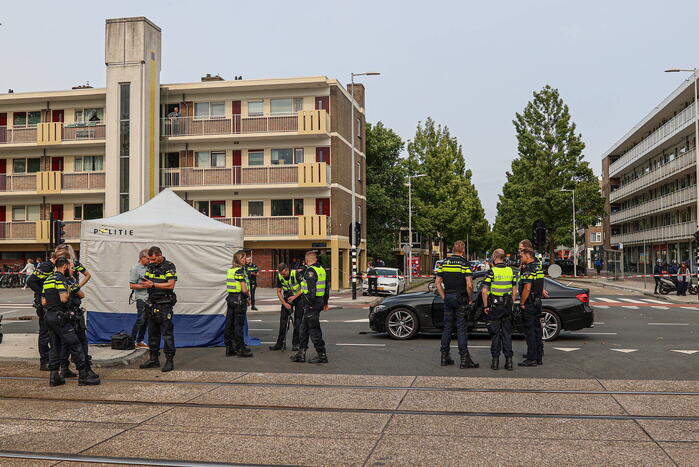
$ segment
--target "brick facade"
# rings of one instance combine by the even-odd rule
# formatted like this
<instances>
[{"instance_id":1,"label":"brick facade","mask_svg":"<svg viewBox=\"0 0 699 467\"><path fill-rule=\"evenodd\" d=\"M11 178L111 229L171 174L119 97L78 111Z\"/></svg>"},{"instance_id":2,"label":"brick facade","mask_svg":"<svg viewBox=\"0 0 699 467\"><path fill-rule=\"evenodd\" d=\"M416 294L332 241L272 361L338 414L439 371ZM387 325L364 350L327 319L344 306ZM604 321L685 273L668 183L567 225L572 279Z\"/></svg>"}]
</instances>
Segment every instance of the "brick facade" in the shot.
<instances>
[{"instance_id":1,"label":"brick facade","mask_svg":"<svg viewBox=\"0 0 699 467\"><path fill-rule=\"evenodd\" d=\"M273 265L273 249L253 249L252 252L253 261L260 270L271 270L275 269L275 265ZM274 275L269 272L259 272L257 278L257 287L273 287L274 283L273 282Z\"/></svg>"}]
</instances>

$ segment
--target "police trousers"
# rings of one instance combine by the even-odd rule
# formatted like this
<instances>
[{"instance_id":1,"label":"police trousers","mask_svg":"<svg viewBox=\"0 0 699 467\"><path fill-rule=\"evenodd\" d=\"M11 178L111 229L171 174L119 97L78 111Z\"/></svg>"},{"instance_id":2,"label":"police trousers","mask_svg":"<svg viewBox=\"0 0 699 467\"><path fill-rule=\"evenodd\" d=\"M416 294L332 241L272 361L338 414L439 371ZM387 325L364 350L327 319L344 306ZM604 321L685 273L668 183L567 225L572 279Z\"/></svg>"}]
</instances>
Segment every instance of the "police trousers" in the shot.
<instances>
[{"instance_id":1,"label":"police trousers","mask_svg":"<svg viewBox=\"0 0 699 467\"><path fill-rule=\"evenodd\" d=\"M50 359L49 355L50 349L50 339L49 330L44 320L45 308L41 304L41 294L35 293L34 300L34 305L39 322L38 347L40 358L40 364L48 364Z\"/></svg>"},{"instance_id":2,"label":"police trousers","mask_svg":"<svg viewBox=\"0 0 699 467\"><path fill-rule=\"evenodd\" d=\"M492 357L499 357L501 352L505 357L510 358L513 356L512 342L512 317L511 310L512 304L511 300L506 300L504 304L492 306L486 317L488 321L487 325L491 338L491 353Z\"/></svg>"},{"instance_id":3,"label":"police trousers","mask_svg":"<svg viewBox=\"0 0 699 467\"><path fill-rule=\"evenodd\" d=\"M244 328L246 320L247 304L247 297L241 293L229 293L227 297L227 307L224 331L224 345L231 346L237 349L245 346L244 337Z\"/></svg>"},{"instance_id":4,"label":"police trousers","mask_svg":"<svg viewBox=\"0 0 699 467\"><path fill-rule=\"evenodd\" d=\"M323 297L307 297L308 301L303 297L299 297L303 302L304 306L303 317L301 321L299 336L300 341L299 343L300 349L305 351L308 348L309 336L317 352L325 352L325 346L320 325L320 314L324 306L324 301Z\"/></svg>"},{"instance_id":5,"label":"police trousers","mask_svg":"<svg viewBox=\"0 0 699 467\"><path fill-rule=\"evenodd\" d=\"M541 304L540 299L532 299L530 298L525 305L522 315L523 328L527 345L527 349L526 358L530 360L540 360L543 356L543 334L540 320L541 314Z\"/></svg>"},{"instance_id":6,"label":"police trousers","mask_svg":"<svg viewBox=\"0 0 699 467\"><path fill-rule=\"evenodd\" d=\"M447 293L445 296L443 310L443 329L440 348L440 352L449 352L452 334L452 330L455 323L456 329L459 354L461 355L468 353L467 340L467 330L466 313L467 299L465 295Z\"/></svg>"},{"instance_id":7,"label":"police trousers","mask_svg":"<svg viewBox=\"0 0 699 467\"><path fill-rule=\"evenodd\" d=\"M81 345L86 364L89 368L91 365L92 358L89 354L89 349L86 330L85 319L84 315L82 313L80 316L74 319L72 323L77 337ZM70 352L66 346L63 345L61 359L61 367L67 367L69 363ZM73 358L73 363L77 364Z\"/></svg>"},{"instance_id":8,"label":"police trousers","mask_svg":"<svg viewBox=\"0 0 699 467\"><path fill-rule=\"evenodd\" d=\"M291 309L287 309L283 304L281 307L279 333L276 344L281 345L285 344L288 327L290 321L293 321L292 346L298 346L300 339L300 332L301 324L303 320L304 310L300 303L304 299L300 296L291 303ZM288 300L288 296L284 298Z\"/></svg>"},{"instance_id":9,"label":"police trousers","mask_svg":"<svg viewBox=\"0 0 699 467\"><path fill-rule=\"evenodd\" d=\"M44 320L48 329L51 342L49 357L49 370L59 370L62 364L67 364L67 354L71 357L76 366L79 371L87 369L83 345L78 336L72 320L65 320L59 317L57 312L53 311L47 311L44 315Z\"/></svg>"},{"instance_id":10,"label":"police trousers","mask_svg":"<svg viewBox=\"0 0 699 467\"><path fill-rule=\"evenodd\" d=\"M162 339L164 344L163 350L166 357L171 357L175 355L175 351L174 328L172 319L173 317L173 305L169 304L151 304L146 306L146 317L148 329L149 341L149 349L152 355L158 356Z\"/></svg>"}]
</instances>

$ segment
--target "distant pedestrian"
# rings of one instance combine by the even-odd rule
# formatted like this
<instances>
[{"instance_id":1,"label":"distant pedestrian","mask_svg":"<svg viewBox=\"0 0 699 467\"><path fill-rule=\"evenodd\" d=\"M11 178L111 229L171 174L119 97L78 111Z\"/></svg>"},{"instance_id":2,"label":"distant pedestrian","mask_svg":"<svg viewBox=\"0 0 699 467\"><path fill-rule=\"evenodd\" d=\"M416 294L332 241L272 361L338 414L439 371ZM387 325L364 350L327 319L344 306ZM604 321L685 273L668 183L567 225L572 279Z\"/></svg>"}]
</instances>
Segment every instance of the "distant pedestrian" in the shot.
<instances>
[{"instance_id":1,"label":"distant pedestrian","mask_svg":"<svg viewBox=\"0 0 699 467\"><path fill-rule=\"evenodd\" d=\"M687 291L690 279L690 271L687 266L685 262L682 262L677 274L678 274L677 279L677 296L686 296Z\"/></svg>"},{"instance_id":2,"label":"distant pedestrian","mask_svg":"<svg viewBox=\"0 0 699 467\"><path fill-rule=\"evenodd\" d=\"M598 277L601 273L602 265L602 261L599 257L595 260L594 264Z\"/></svg>"},{"instance_id":3,"label":"distant pedestrian","mask_svg":"<svg viewBox=\"0 0 699 467\"><path fill-rule=\"evenodd\" d=\"M661 261L658 259L654 267L653 272L653 276L655 284L654 290L653 294L658 294L659 292L660 282L661 276L663 272Z\"/></svg>"},{"instance_id":4,"label":"distant pedestrian","mask_svg":"<svg viewBox=\"0 0 699 467\"><path fill-rule=\"evenodd\" d=\"M24 283L23 290L25 290L27 286L26 284L26 280L32 275L36 268L32 259L30 258L29 258L23 269L19 272L25 275L23 282Z\"/></svg>"}]
</instances>

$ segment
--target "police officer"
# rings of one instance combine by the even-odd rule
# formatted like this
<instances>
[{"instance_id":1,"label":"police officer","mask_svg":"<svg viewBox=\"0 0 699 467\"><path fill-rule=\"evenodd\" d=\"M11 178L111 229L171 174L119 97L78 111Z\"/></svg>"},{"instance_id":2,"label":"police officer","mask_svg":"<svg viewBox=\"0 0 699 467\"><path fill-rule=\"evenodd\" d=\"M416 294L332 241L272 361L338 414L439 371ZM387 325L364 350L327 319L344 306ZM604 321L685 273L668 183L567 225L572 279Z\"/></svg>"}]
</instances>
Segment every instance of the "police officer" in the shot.
<instances>
[{"instance_id":1,"label":"police officer","mask_svg":"<svg viewBox=\"0 0 699 467\"><path fill-rule=\"evenodd\" d=\"M244 328L246 320L246 312L249 299L249 288L248 277L246 274L246 254L244 250L239 250L234 254L232 266L228 271L226 280L227 296L227 308L225 325L224 330L224 343L226 347L226 356L232 356L236 355L241 358L252 357L252 350L245 345L244 336Z\"/></svg>"},{"instance_id":2,"label":"police officer","mask_svg":"<svg viewBox=\"0 0 699 467\"><path fill-rule=\"evenodd\" d=\"M293 321L292 348L293 351L299 351L299 335L301 323L303 319L303 307L300 303L302 299L301 281L296 270L291 269L284 263L280 263L277 269L276 286L276 290L277 296L281 303L280 326L278 338L274 345L269 347L273 351L286 349L286 336L289 322Z\"/></svg>"},{"instance_id":3,"label":"police officer","mask_svg":"<svg viewBox=\"0 0 699 467\"><path fill-rule=\"evenodd\" d=\"M58 386L66 383L59 370L63 356L63 347L66 347L77 367L79 372L79 385L97 385L101 383L98 377L89 371L82 346L75 330L73 317L66 305L70 298L65 275L69 272L70 260L65 257L58 257L55 261L55 268L52 274L46 278L43 285L42 304L45 308L44 320L48 329L51 341L49 365L50 375L49 386Z\"/></svg>"},{"instance_id":4,"label":"police officer","mask_svg":"<svg viewBox=\"0 0 699 467\"><path fill-rule=\"evenodd\" d=\"M519 308L521 313L527 348L526 359L517 365L522 366L532 366L543 365L543 335L540 320L542 310L541 300L544 295L544 273L540 262L535 258L533 249L527 248L527 243L522 242L519 253L521 259L522 267L520 275L519 288L520 301Z\"/></svg>"},{"instance_id":5,"label":"police officer","mask_svg":"<svg viewBox=\"0 0 699 467\"><path fill-rule=\"evenodd\" d=\"M256 264L253 263L252 254L247 257L247 263L245 268L248 276L250 289L249 293L251 305L251 310L257 311L255 304L256 281L259 270Z\"/></svg>"},{"instance_id":6,"label":"police officer","mask_svg":"<svg viewBox=\"0 0 699 467\"><path fill-rule=\"evenodd\" d=\"M68 270L73 270L71 275L66 275L66 285L69 292L69 299L66 305L68 311L73 320L73 326L79 341L83 350L87 370L93 378L100 378L92 369L92 358L89 353L89 349L87 337L84 310L81 306L82 300L86 297L78 283L74 269L73 267ZM61 374L64 378L77 376L68 369L68 350L64 345L61 367Z\"/></svg>"},{"instance_id":7,"label":"police officer","mask_svg":"<svg viewBox=\"0 0 699 467\"><path fill-rule=\"evenodd\" d=\"M146 317L148 325L150 359L139 367L143 369L160 367L159 354L161 335L164 341L164 353L167 360L160 371L165 372L172 371L174 367L175 346L173 320L173 308L176 301L174 290L177 279L176 268L173 263L165 259L160 248L155 245L148 249L149 263L145 275L145 280L140 283L148 289L148 300L146 306Z\"/></svg>"},{"instance_id":8,"label":"police officer","mask_svg":"<svg viewBox=\"0 0 699 467\"><path fill-rule=\"evenodd\" d=\"M304 311L301 323L299 349L295 355L291 356L291 360L295 362L305 362L305 355L308 347L309 335L318 355L308 361L312 363L324 363L328 362L319 319L320 312L328 309L329 289L326 283L326 271L318 262L316 251L308 251L305 256L306 267L301 284Z\"/></svg>"},{"instance_id":9,"label":"police officer","mask_svg":"<svg viewBox=\"0 0 699 467\"><path fill-rule=\"evenodd\" d=\"M516 286L517 282L515 274L511 267L507 266L505 260L505 252L501 249L495 249L492 255L493 264L484 281L485 286L482 290L484 309L488 323L488 327L491 337L491 354L492 358L491 370L499 370L499 358L501 351L505 357L505 370L513 370L512 329L512 312L513 300L516 295Z\"/></svg>"},{"instance_id":10,"label":"police officer","mask_svg":"<svg viewBox=\"0 0 699 467\"><path fill-rule=\"evenodd\" d=\"M450 355L450 345L453 325L456 324L458 346L460 355L460 368L478 368L479 364L473 362L470 356L467 345L467 332L466 309L472 305L472 295L473 291L472 274L469 263L463 256L465 252L465 243L459 240L453 244L453 255L449 256L438 266L435 286L444 303L443 310L443 329L441 341L441 366L445 366L455 364Z\"/></svg>"},{"instance_id":11,"label":"police officer","mask_svg":"<svg viewBox=\"0 0 699 467\"><path fill-rule=\"evenodd\" d=\"M46 279L53 273L56 256L54 251L49 261L40 262L33 273L27 280L27 285L34 293L34 300L33 305L36 310L36 313L39 319L38 349L40 357L40 371L49 371L49 364L50 342L49 330L44 320L45 309L42 305L42 295L43 285Z\"/></svg>"}]
</instances>

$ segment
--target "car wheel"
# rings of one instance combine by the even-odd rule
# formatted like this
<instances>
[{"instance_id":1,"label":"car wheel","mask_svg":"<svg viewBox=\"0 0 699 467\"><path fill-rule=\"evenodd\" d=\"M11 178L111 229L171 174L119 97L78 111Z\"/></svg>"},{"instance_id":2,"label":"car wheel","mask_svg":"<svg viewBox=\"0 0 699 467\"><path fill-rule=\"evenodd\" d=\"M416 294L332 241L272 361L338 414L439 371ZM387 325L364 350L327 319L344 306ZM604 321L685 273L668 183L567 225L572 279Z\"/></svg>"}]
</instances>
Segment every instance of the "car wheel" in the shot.
<instances>
[{"instance_id":1,"label":"car wheel","mask_svg":"<svg viewBox=\"0 0 699 467\"><path fill-rule=\"evenodd\" d=\"M390 338L398 340L406 340L415 337L418 331L418 321L415 313L406 309L396 309L390 311L386 317L385 328Z\"/></svg>"},{"instance_id":2,"label":"car wheel","mask_svg":"<svg viewBox=\"0 0 699 467\"><path fill-rule=\"evenodd\" d=\"M542 332L543 341L547 342L552 341L558 338L562 329L562 325L560 317L553 310L543 309L541 318Z\"/></svg>"}]
</instances>

